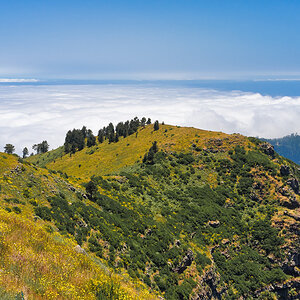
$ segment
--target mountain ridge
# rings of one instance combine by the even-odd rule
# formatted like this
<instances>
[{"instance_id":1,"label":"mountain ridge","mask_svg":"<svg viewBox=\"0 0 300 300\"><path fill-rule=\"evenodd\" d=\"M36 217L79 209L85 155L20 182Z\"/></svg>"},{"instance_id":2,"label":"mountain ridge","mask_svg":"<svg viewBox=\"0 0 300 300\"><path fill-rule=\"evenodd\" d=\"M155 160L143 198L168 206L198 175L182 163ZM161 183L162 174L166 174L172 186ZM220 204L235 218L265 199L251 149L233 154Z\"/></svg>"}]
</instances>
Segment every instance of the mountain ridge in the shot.
<instances>
[{"instance_id":1,"label":"mountain ridge","mask_svg":"<svg viewBox=\"0 0 300 300\"><path fill-rule=\"evenodd\" d=\"M137 133L120 139L117 143L107 141L64 156L62 148L22 160L12 155L3 154L6 158L0 157L1 187L0 196L1 206L17 218L35 218L53 234L59 234L70 238L84 251L115 272L129 275L128 282L138 284L128 287L120 277L121 289L126 293L135 293L136 298L149 299L160 295L166 299L246 299L253 296L262 299L297 299L299 283L299 228L299 166L278 155L270 144L254 138L162 124L155 131L152 124L138 129ZM121 299L120 292L116 288L115 299ZM29 174L37 171L34 183Z\"/></svg>"}]
</instances>

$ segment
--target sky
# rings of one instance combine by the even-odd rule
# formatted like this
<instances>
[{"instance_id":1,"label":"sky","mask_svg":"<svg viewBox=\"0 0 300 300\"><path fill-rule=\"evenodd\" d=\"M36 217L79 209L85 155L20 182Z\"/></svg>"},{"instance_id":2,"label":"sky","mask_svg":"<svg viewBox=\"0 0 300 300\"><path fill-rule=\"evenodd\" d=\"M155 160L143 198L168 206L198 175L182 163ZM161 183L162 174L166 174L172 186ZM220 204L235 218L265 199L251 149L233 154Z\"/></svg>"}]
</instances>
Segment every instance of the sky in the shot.
<instances>
[{"instance_id":1,"label":"sky","mask_svg":"<svg viewBox=\"0 0 300 300\"><path fill-rule=\"evenodd\" d=\"M47 140L51 149L62 145L67 131L74 128L81 128L84 124L97 135L99 129L111 122L115 124L120 121L125 121L136 116L140 118L145 117L172 125L193 126L197 128L269 138L279 137L295 132L300 132L299 116L300 112L300 97L273 97L259 93L236 91L222 91L210 89L173 86L151 85L118 85L106 84L104 85L14 85L0 86L0 147L4 147L5 143L12 143L16 148L16 152L20 154L25 145L32 152L32 145Z\"/></svg>"},{"instance_id":2,"label":"sky","mask_svg":"<svg viewBox=\"0 0 300 300\"><path fill-rule=\"evenodd\" d=\"M300 77L300 41L299 37L300 9L300 0L254 0L248 1L224 0L178 0L174 1L158 0L145 1L141 0L80 0L16 0L14 1L0 1L0 78L40 78L109 79L195 79L207 78L218 79L238 78Z\"/></svg>"},{"instance_id":3,"label":"sky","mask_svg":"<svg viewBox=\"0 0 300 300\"><path fill-rule=\"evenodd\" d=\"M30 150L32 145L46 139L52 148L62 145L67 130L85 125L97 133L99 128L108 124L143 116L175 125L192 126L204 129L271 138L299 132L300 100L300 80L300 0L294 0L174 0L170 1L164 0L16 0L12 1L0 1L0 150L7 143L14 143L19 154L26 145ZM251 90L237 90L232 83L232 90L217 88L215 83L205 86L154 84L155 80L188 80L192 79L232 80L238 82L251 80ZM257 87L260 80L269 82L283 79L287 81L298 79L289 86L281 82L274 91L284 87L286 94L261 93ZM63 84L53 85L54 80L71 83L75 80L106 80L106 84ZM122 80L137 80L140 84L130 83L125 84ZM121 80L118 85L111 80ZM52 81L52 85L43 84Z\"/></svg>"}]
</instances>

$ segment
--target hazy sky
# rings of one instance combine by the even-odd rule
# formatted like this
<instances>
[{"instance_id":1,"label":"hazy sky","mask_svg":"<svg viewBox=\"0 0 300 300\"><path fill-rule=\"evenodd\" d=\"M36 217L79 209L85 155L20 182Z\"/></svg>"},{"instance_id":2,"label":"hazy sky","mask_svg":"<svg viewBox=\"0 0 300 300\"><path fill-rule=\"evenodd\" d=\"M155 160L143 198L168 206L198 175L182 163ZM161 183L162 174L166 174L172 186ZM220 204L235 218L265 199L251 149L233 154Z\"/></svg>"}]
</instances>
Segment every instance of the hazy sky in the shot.
<instances>
[{"instance_id":1,"label":"hazy sky","mask_svg":"<svg viewBox=\"0 0 300 300\"><path fill-rule=\"evenodd\" d=\"M240 1L220 0L176 0L171 1L157 0L118 1L114 0L105 1L97 0L18 0L10 1L0 1L0 77L68 78L147 79L234 78L239 77L254 78L260 76L300 76L300 24L300 1L296 0L269 1L259 0Z\"/></svg>"}]
</instances>

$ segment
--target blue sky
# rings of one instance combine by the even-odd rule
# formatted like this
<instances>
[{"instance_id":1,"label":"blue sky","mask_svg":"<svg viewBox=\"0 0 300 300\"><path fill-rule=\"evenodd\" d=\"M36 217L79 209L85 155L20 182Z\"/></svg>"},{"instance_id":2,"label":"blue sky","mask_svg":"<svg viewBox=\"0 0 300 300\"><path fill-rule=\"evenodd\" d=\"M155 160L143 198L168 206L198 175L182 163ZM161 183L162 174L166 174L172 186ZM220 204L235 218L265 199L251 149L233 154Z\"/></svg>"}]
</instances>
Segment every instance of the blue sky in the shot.
<instances>
[{"instance_id":1,"label":"blue sky","mask_svg":"<svg viewBox=\"0 0 300 300\"><path fill-rule=\"evenodd\" d=\"M300 21L300 1L253 0L245 1L216 0L203 1L185 0L167 1L161 0L141 1L97 1L87 0L83 1L51 0L0 1L0 78L13 77L99 79L163 79L240 78L279 77L283 78L300 77Z\"/></svg>"}]
</instances>

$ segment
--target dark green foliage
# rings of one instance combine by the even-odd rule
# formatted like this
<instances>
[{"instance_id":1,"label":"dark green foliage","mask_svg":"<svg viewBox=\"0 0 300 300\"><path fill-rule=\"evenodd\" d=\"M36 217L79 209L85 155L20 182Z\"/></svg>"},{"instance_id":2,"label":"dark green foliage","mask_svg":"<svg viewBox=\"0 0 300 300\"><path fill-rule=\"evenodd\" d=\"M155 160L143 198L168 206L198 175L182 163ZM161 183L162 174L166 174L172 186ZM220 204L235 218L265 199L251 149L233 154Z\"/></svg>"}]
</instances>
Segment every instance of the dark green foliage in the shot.
<instances>
[{"instance_id":1,"label":"dark green foliage","mask_svg":"<svg viewBox=\"0 0 300 300\"><path fill-rule=\"evenodd\" d=\"M104 133L103 129L100 129L98 132L98 139L99 143L103 143L104 139Z\"/></svg>"},{"instance_id":2,"label":"dark green foliage","mask_svg":"<svg viewBox=\"0 0 300 300\"><path fill-rule=\"evenodd\" d=\"M91 237L90 237L88 241L89 245L89 250L95 253L97 256L102 257L103 253L103 249L102 247L99 243L97 239L93 236Z\"/></svg>"},{"instance_id":3,"label":"dark green foliage","mask_svg":"<svg viewBox=\"0 0 300 300\"><path fill-rule=\"evenodd\" d=\"M46 153L48 150L49 149L49 145L47 141L44 141L38 144L34 144L32 147L32 149L36 151L38 153L36 154Z\"/></svg>"},{"instance_id":4,"label":"dark green foliage","mask_svg":"<svg viewBox=\"0 0 300 300\"><path fill-rule=\"evenodd\" d=\"M257 241L262 249L265 250L267 255L270 253L278 254L279 252L279 246L283 243L283 239L278 237L278 233L277 230L272 227L271 228L271 223L269 219L265 219L263 220L259 220L255 222L254 223L252 227L253 232L252 237L253 241Z\"/></svg>"},{"instance_id":5,"label":"dark green foliage","mask_svg":"<svg viewBox=\"0 0 300 300\"><path fill-rule=\"evenodd\" d=\"M154 156L157 151L158 151L157 143L158 142L154 141L148 152L149 153L146 153L143 159L143 163L153 165L154 163Z\"/></svg>"},{"instance_id":6,"label":"dark green foliage","mask_svg":"<svg viewBox=\"0 0 300 300\"><path fill-rule=\"evenodd\" d=\"M85 199L78 199L69 203L68 196L63 194L48 199L49 207L35 206L35 213L43 219L53 221L61 232L72 234L79 245L87 246L88 250L104 260L113 268L124 268L132 278L140 278L150 287L164 293L165 299L190 299L196 283L188 277L189 269L179 274L175 271L191 248L194 260L191 269L199 276L213 264L221 278L221 284L237 291L233 298L252 298L254 291L270 283L283 281L285 276L276 263L269 260L266 255L278 257L282 254L280 248L282 241L277 232L271 225L270 219L274 211L271 206L252 201L250 197L256 178L252 176L252 167L271 173L277 168L268 157L255 150L247 151L242 147L236 147L227 159L225 155L202 152L168 154L157 149L157 144L153 143L142 163L126 168L118 176L92 177L85 187L88 198L94 202L90 206ZM135 126L143 126L145 120L131 122L119 123L115 129L112 124L103 130L103 137L109 138L114 131L114 139L117 133L120 137L131 133ZM217 181L213 184L205 184L207 177L213 173ZM213 262L204 254L210 250L213 256ZM100 299L108 296L99 293ZM205 165L200 170L197 165Z\"/></svg>"},{"instance_id":7,"label":"dark green foliage","mask_svg":"<svg viewBox=\"0 0 300 300\"><path fill-rule=\"evenodd\" d=\"M160 130L159 129L159 122L156 120L154 124L154 131Z\"/></svg>"},{"instance_id":8,"label":"dark green foliage","mask_svg":"<svg viewBox=\"0 0 300 300\"><path fill-rule=\"evenodd\" d=\"M21 209L17 206L13 206L15 207L12 207L12 209L15 213L20 214L21 213Z\"/></svg>"},{"instance_id":9,"label":"dark green foliage","mask_svg":"<svg viewBox=\"0 0 300 300\"><path fill-rule=\"evenodd\" d=\"M28 156L29 152L27 147L25 147L22 152L23 156L23 158L26 158Z\"/></svg>"},{"instance_id":10,"label":"dark green foliage","mask_svg":"<svg viewBox=\"0 0 300 300\"><path fill-rule=\"evenodd\" d=\"M85 136L82 130L78 129L74 129L71 131L70 129L67 133L65 138L64 149L66 153L70 153L68 152L74 153L83 149L85 145Z\"/></svg>"},{"instance_id":11,"label":"dark green foliage","mask_svg":"<svg viewBox=\"0 0 300 300\"><path fill-rule=\"evenodd\" d=\"M4 148L4 152L8 154L10 154L14 153L15 149L15 147L11 144L6 144Z\"/></svg>"},{"instance_id":12,"label":"dark green foliage","mask_svg":"<svg viewBox=\"0 0 300 300\"><path fill-rule=\"evenodd\" d=\"M92 200L95 198L97 190L98 190L96 184L92 180L87 183L85 188L86 188L87 195L91 201Z\"/></svg>"},{"instance_id":13,"label":"dark green foliage","mask_svg":"<svg viewBox=\"0 0 300 300\"><path fill-rule=\"evenodd\" d=\"M96 138L93 134L91 130L89 130L91 129L87 130L86 134L87 142L87 147L91 147L95 145L96 145Z\"/></svg>"},{"instance_id":14,"label":"dark green foliage","mask_svg":"<svg viewBox=\"0 0 300 300\"><path fill-rule=\"evenodd\" d=\"M44 206L39 206L34 208L35 214L44 220L49 221L51 221L51 211L48 207Z\"/></svg>"}]
</instances>

